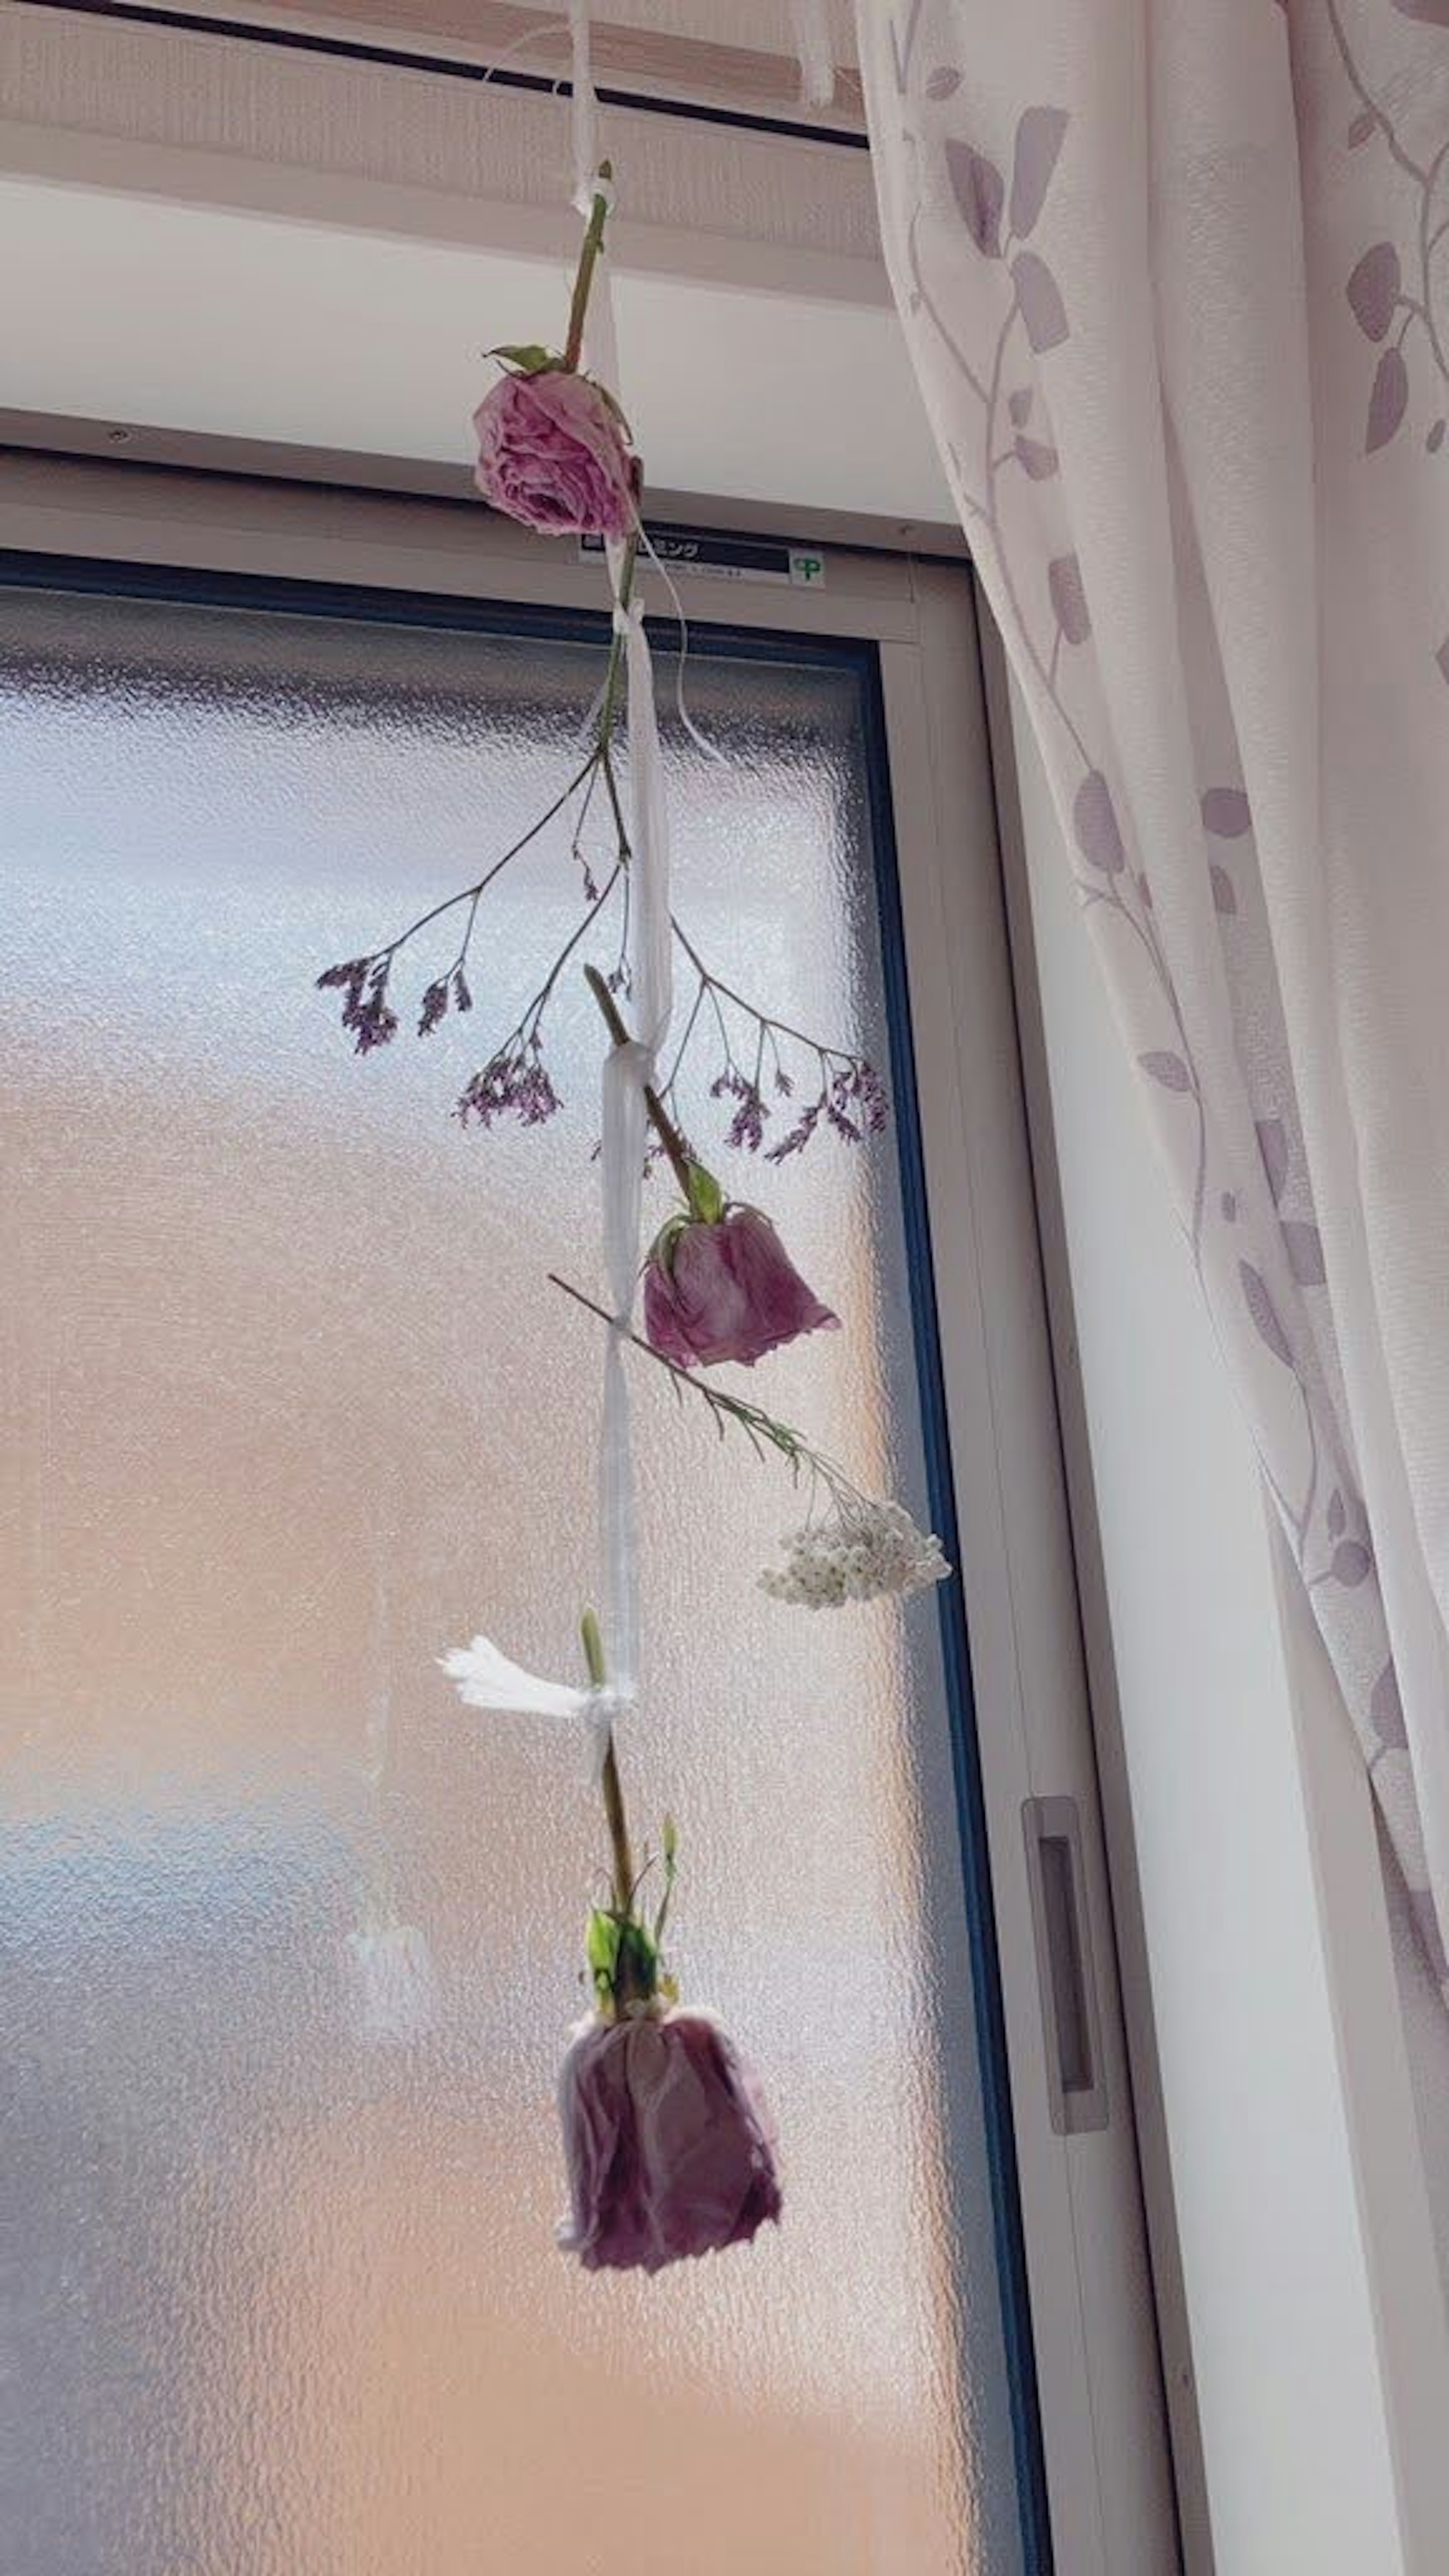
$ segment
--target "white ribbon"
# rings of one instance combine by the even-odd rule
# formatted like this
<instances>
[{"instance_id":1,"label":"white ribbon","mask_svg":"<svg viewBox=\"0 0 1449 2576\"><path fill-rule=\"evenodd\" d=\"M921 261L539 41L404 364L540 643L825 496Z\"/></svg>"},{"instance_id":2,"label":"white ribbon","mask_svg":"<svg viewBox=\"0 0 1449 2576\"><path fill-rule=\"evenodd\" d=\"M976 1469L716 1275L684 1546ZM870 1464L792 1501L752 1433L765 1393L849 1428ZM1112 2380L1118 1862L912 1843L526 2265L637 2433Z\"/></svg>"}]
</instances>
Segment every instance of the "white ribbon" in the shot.
<instances>
[{"instance_id":1,"label":"white ribbon","mask_svg":"<svg viewBox=\"0 0 1449 2576\"><path fill-rule=\"evenodd\" d=\"M597 101L592 79L589 0L569 0L568 19L571 44L572 139L574 164L574 205L586 223L591 213L593 186L598 166Z\"/></svg>"},{"instance_id":2,"label":"white ribbon","mask_svg":"<svg viewBox=\"0 0 1449 2576\"><path fill-rule=\"evenodd\" d=\"M541 1716L588 1726L594 1774L600 1772L609 1737L622 1697L613 1686L579 1688L537 1676L512 1661L490 1640L480 1635L466 1648L453 1649L437 1659L442 1670L454 1682L465 1705L493 1712Z\"/></svg>"},{"instance_id":3,"label":"white ribbon","mask_svg":"<svg viewBox=\"0 0 1449 2576\"><path fill-rule=\"evenodd\" d=\"M617 637L623 641L628 719L630 814L629 1000L636 1036L608 1054L603 1077L601 1169L603 1245L612 1320L605 1344L599 1487L607 1688L581 1689L539 1678L513 1663L483 1636L438 1659L468 1706L589 1722L598 1769L615 1719L637 1696L639 1665L637 1516L624 1347L631 1325L637 1280L647 1117L643 1097L666 1039L672 1010L671 923L668 834L652 664L641 605L621 596L628 549L613 543L607 549ZM589 60L587 0L570 0L577 202L587 221L598 190L595 106ZM617 383L611 289L605 260L596 269L586 328L591 368L613 392Z\"/></svg>"},{"instance_id":4,"label":"white ribbon","mask_svg":"<svg viewBox=\"0 0 1449 2576\"><path fill-rule=\"evenodd\" d=\"M637 1033L630 1045L612 1050L604 1069L601 1167L605 1265L613 1320L606 1344L600 1467L600 1503L608 1670L621 1702L632 1702L638 1687L638 1612L637 1519L624 1348L631 1322L637 1279L647 1121L644 1097L670 1024L672 994L668 835L651 659L641 606L619 599L626 552L611 547L609 561L615 596L615 626L624 643L629 732L630 806L630 1001Z\"/></svg>"},{"instance_id":5,"label":"white ribbon","mask_svg":"<svg viewBox=\"0 0 1449 2576\"><path fill-rule=\"evenodd\" d=\"M574 168L574 205L585 225L590 221L595 197L602 192L612 203L612 187L599 179L600 150L597 100L592 78L589 0L569 0L568 15L571 44L572 133ZM606 248L597 262L585 326L585 351L589 373L617 396L619 371L612 295Z\"/></svg>"},{"instance_id":6,"label":"white ribbon","mask_svg":"<svg viewBox=\"0 0 1449 2576\"><path fill-rule=\"evenodd\" d=\"M635 533L642 551L646 554L666 589L679 628L680 646L675 678L675 707L681 727L703 756L716 765L725 766L725 756L694 722L686 703L685 676L690 644L688 624L681 595L666 563L658 553L642 520L635 512Z\"/></svg>"},{"instance_id":7,"label":"white ribbon","mask_svg":"<svg viewBox=\"0 0 1449 2576\"><path fill-rule=\"evenodd\" d=\"M672 1005L668 840L651 658L640 606L622 597L628 551L617 543L608 549L616 634L624 640L631 807L629 997L635 1024L634 1041L610 1052L603 1076L601 1171L604 1256L613 1321L605 1344L599 1486L606 1664L615 1708L632 1704L638 1690L639 1650L637 1515L624 1346L631 1324L638 1268L646 1121L644 1094L667 1034ZM588 0L570 0L576 202L586 222L599 189L597 115L590 57ZM618 371L611 280L606 255L598 263L585 327L590 370L617 395Z\"/></svg>"},{"instance_id":8,"label":"white ribbon","mask_svg":"<svg viewBox=\"0 0 1449 2576\"><path fill-rule=\"evenodd\" d=\"M808 105L822 107L831 103L835 89L835 66L826 0L791 0L790 13L796 50L800 63L803 101Z\"/></svg>"}]
</instances>

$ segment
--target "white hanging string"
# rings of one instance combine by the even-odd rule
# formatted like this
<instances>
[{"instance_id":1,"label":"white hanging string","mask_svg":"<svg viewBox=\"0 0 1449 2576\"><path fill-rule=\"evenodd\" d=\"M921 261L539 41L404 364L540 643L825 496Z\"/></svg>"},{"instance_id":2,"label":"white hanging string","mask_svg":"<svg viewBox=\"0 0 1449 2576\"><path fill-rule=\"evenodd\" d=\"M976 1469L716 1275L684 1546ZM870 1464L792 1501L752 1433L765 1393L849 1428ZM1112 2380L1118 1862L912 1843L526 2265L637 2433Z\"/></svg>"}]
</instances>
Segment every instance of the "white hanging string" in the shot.
<instances>
[{"instance_id":1,"label":"white hanging string","mask_svg":"<svg viewBox=\"0 0 1449 2576\"><path fill-rule=\"evenodd\" d=\"M717 765L725 765L726 757L701 729L691 713L686 696L686 672L690 646L690 630L681 595L664 559L660 556L644 524L636 512L635 533L640 548L663 582L679 629L680 649L676 666L674 692L675 710L682 729L702 755ZM601 683L574 738L580 755L597 740L597 729L607 684Z\"/></svg>"},{"instance_id":2,"label":"white hanging string","mask_svg":"<svg viewBox=\"0 0 1449 2576\"><path fill-rule=\"evenodd\" d=\"M690 643L688 622L678 588L650 538L642 520L636 515L635 526L639 543L664 585L674 611L680 634L680 650L675 679L676 712L682 728L698 750L713 762L723 765L726 757L700 729L690 714L686 701L685 676Z\"/></svg>"},{"instance_id":3,"label":"white hanging string","mask_svg":"<svg viewBox=\"0 0 1449 2576\"><path fill-rule=\"evenodd\" d=\"M636 582L623 592L633 549L614 543L607 548L616 638L623 644L627 706L630 825L629 988L636 1035L608 1053L603 1076L601 1171L603 1243L611 1316L605 1347L600 1445L599 1496L607 1687L583 1690L537 1677L514 1663L484 1636L438 1659L468 1705L586 1722L599 1768L614 1720L636 1698L639 1679L639 1594L637 1510L624 1350L631 1324L637 1283L647 1120L644 1095L666 1041L672 1010L671 920L668 835L652 663ZM598 194L613 194L599 174L597 115L590 67L588 0L570 0L576 205L587 223ZM614 393L618 383L611 286L606 257L596 265L585 328L590 370Z\"/></svg>"},{"instance_id":4,"label":"white hanging string","mask_svg":"<svg viewBox=\"0 0 1449 2576\"><path fill-rule=\"evenodd\" d=\"M600 1471L600 1502L610 1678L622 1700L633 1699L639 1673L637 1519L624 1349L636 1293L647 1121L643 1096L666 1038L672 1009L672 980L668 834L650 652L640 602L619 600L625 550L610 548L610 567L615 589L615 627L624 639L629 735L630 811L630 989L636 1036L627 1046L613 1049L605 1066L601 1158L605 1262L613 1321L606 1343Z\"/></svg>"},{"instance_id":5,"label":"white hanging string","mask_svg":"<svg viewBox=\"0 0 1449 2576\"><path fill-rule=\"evenodd\" d=\"M637 1284L647 1121L643 1096L668 1033L672 1004L669 851L652 663L640 602L622 595L628 552L616 544L608 549L615 629L624 647L630 788L629 976L635 1036L626 1047L612 1049L604 1069L601 1164L604 1255L613 1322L605 1345L599 1486L607 1670L619 1703L628 1704L637 1693L639 1674L638 1532L629 1402L623 1355ZM570 0L577 202L586 221L600 188L597 110L591 72L588 0ZM619 386L611 279L606 255L597 266L585 329L591 371L618 396Z\"/></svg>"},{"instance_id":6,"label":"white hanging string","mask_svg":"<svg viewBox=\"0 0 1449 2576\"><path fill-rule=\"evenodd\" d=\"M591 211L594 180L599 164L597 101L592 78L589 0L569 0L568 17L571 48L572 128L575 188L574 205L586 223Z\"/></svg>"},{"instance_id":7,"label":"white hanging string","mask_svg":"<svg viewBox=\"0 0 1449 2576\"><path fill-rule=\"evenodd\" d=\"M835 63L829 23L827 0L791 0L790 15L795 46L800 63L803 101L808 105L821 107L831 104L835 90Z\"/></svg>"},{"instance_id":8,"label":"white hanging string","mask_svg":"<svg viewBox=\"0 0 1449 2576\"><path fill-rule=\"evenodd\" d=\"M569 0L568 15L571 50L572 132L574 167L573 205L586 225L590 219L595 198L602 193L612 205L613 188L599 177L601 158L598 106L592 75L589 0ZM619 388L618 354L607 246L600 252L584 328L588 371L617 397Z\"/></svg>"}]
</instances>

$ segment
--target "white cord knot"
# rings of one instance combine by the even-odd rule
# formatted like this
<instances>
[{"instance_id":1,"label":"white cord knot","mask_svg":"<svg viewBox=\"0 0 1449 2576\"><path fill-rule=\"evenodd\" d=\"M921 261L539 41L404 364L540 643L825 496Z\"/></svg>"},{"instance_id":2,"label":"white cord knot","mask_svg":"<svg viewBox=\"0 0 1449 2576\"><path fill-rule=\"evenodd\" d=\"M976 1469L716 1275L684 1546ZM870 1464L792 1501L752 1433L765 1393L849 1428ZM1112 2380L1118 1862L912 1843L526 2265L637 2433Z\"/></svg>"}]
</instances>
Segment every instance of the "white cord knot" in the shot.
<instances>
[{"instance_id":1,"label":"white cord knot","mask_svg":"<svg viewBox=\"0 0 1449 2576\"><path fill-rule=\"evenodd\" d=\"M609 1683L591 1688L583 1695L582 1711L588 1731L591 1783L597 1789L602 1779L604 1763L613 1731L619 1720L633 1704L632 1700Z\"/></svg>"},{"instance_id":2,"label":"white cord knot","mask_svg":"<svg viewBox=\"0 0 1449 2576\"><path fill-rule=\"evenodd\" d=\"M817 107L829 106L834 97L836 78L833 44L826 0L790 0L790 13L801 74L802 98L805 104Z\"/></svg>"}]
</instances>

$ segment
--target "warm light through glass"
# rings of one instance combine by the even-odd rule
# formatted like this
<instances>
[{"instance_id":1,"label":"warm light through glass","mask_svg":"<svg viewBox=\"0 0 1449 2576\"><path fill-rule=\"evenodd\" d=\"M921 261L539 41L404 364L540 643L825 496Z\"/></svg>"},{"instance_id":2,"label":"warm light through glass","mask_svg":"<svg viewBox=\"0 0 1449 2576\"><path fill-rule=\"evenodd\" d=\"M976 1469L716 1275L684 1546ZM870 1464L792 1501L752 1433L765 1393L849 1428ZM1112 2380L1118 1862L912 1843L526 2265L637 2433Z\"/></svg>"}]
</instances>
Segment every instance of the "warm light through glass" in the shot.
<instances>
[{"instance_id":1,"label":"warm light through glass","mask_svg":"<svg viewBox=\"0 0 1449 2576\"><path fill-rule=\"evenodd\" d=\"M3 2511L5 2576L1014 2576L1020 2565L1001 2327L935 1600L812 1616L765 1600L753 1579L793 1512L788 1484L638 1369L648 1700L624 1751L639 1831L680 1818L675 1958L687 1993L718 2005L758 2063L781 2126L787 2217L754 2248L655 2279L582 2277L552 2250L562 2193L551 2084L578 1992L581 1910L602 1845L582 1758L539 1725L464 1714L432 1660L481 1626L535 1670L576 1674L576 1612L593 1593L597 1328L542 1284L560 1265L595 1289L599 1027L581 987L561 990L552 1043L565 1114L542 1131L463 1134L448 1109L569 930L579 895L566 832L551 832L497 891L475 965L473 1018L358 1063L312 979L463 881L557 789L599 676L595 649L243 609L0 593L6 1227L0 2157L12 2446ZM868 803L853 674L741 658L690 664L691 710L728 759L711 765L668 724L680 910L711 960L782 1015L887 1061ZM926 1518L894 1137L859 1152L827 1140L784 1168L722 1157L722 1176L777 1217L799 1267L848 1324L761 1365L748 1389ZM701 1080L687 1105L701 1144L724 1123Z\"/></svg>"}]
</instances>

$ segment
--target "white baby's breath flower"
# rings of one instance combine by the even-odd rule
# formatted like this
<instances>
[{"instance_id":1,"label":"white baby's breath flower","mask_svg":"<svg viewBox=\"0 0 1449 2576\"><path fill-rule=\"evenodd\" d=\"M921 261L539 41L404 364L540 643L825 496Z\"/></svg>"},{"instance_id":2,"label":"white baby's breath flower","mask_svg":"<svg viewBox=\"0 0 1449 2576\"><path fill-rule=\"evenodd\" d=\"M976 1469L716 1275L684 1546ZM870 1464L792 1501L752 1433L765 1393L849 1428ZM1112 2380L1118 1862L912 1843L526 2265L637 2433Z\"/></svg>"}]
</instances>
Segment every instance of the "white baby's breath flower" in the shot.
<instances>
[{"instance_id":1,"label":"white baby's breath flower","mask_svg":"<svg viewBox=\"0 0 1449 2576\"><path fill-rule=\"evenodd\" d=\"M899 1503L841 1495L831 1513L783 1536L783 1563L761 1573L759 1585L771 1598L817 1608L912 1592L942 1581L950 1571L935 1533L923 1533Z\"/></svg>"}]
</instances>

